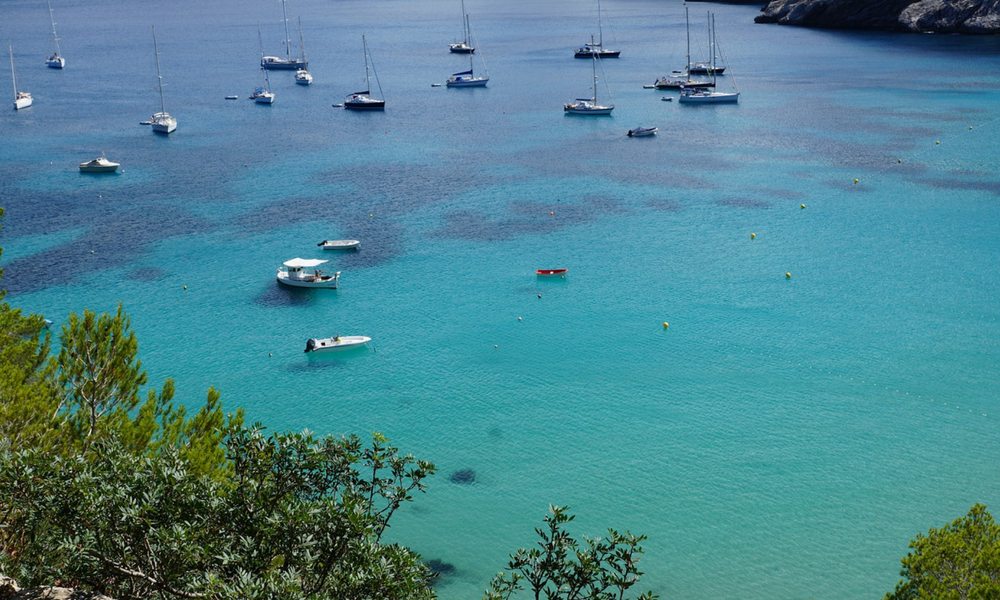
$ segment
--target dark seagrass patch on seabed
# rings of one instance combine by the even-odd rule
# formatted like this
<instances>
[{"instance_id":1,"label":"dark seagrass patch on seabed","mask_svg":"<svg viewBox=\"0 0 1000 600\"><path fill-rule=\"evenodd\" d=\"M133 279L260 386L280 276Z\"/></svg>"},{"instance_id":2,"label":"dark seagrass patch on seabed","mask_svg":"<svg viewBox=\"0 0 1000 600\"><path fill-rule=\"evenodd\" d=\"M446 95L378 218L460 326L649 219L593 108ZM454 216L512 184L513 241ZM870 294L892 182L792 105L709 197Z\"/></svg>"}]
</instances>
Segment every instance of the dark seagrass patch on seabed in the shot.
<instances>
[{"instance_id":1,"label":"dark seagrass patch on seabed","mask_svg":"<svg viewBox=\"0 0 1000 600\"><path fill-rule=\"evenodd\" d=\"M449 481L456 484L465 485L470 485L476 482L476 473L471 469L463 469L453 472L449 477Z\"/></svg>"},{"instance_id":2,"label":"dark seagrass patch on seabed","mask_svg":"<svg viewBox=\"0 0 1000 600\"><path fill-rule=\"evenodd\" d=\"M606 195L593 195L583 198L582 204L554 203L550 204L521 200L511 202L505 218L492 219L480 212L471 210L450 211L443 216L444 222L442 226L428 235L432 237L478 241L484 242L509 240L518 235L547 233L566 226L590 222L603 214L629 214L629 210L617 197Z\"/></svg>"},{"instance_id":3,"label":"dark seagrass patch on seabed","mask_svg":"<svg viewBox=\"0 0 1000 600\"><path fill-rule=\"evenodd\" d=\"M307 306L312 303L315 290L291 288L275 282L275 283L264 290L254 298L253 303L260 306L269 307L284 307Z\"/></svg>"},{"instance_id":4,"label":"dark seagrass patch on seabed","mask_svg":"<svg viewBox=\"0 0 1000 600\"><path fill-rule=\"evenodd\" d=\"M443 577L449 576L455 574L457 570L455 566L440 559L431 559L426 562L426 564L432 571L437 573Z\"/></svg>"},{"instance_id":5,"label":"dark seagrass patch on seabed","mask_svg":"<svg viewBox=\"0 0 1000 600\"><path fill-rule=\"evenodd\" d=\"M1000 196L1000 182L996 181L972 181L948 178L937 178L933 179L927 179L922 182L926 185L939 189L986 192L995 196Z\"/></svg>"},{"instance_id":6,"label":"dark seagrass patch on seabed","mask_svg":"<svg viewBox=\"0 0 1000 600\"><path fill-rule=\"evenodd\" d=\"M717 200L716 203L722 206L726 206L739 208L758 209L766 209L771 207L770 203L764 200L752 198L738 197L740 198L728 198Z\"/></svg>"},{"instance_id":7,"label":"dark seagrass patch on seabed","mask_svg":"<svg viewBox=\"0 0 1000 600\"><path fill-rule=\"evenodd\" d=\"M110 268L121 267L145 252L150 245L167 238L211 231L215 227L203 219L190 215L175 207L153 207L116 214L112 222L100 222L83 237L28 257L19 258L5 265L3 282L8 292L13 295L37 291L53 285L64 285L75 282L75 277ZM59 273L59 277L51 277L52 272Z\"/></svg>"},{"instance_id":8,"label":"dark seagrass patch on seabed","mask_svg":"<svg viewBox=\"0 0 1000 600\"><path fill-rule=\"evenodd\" d=\"M663 212L679 212L682 210L682 206L677 202L667 199L658 198L654 199L648 199L645 204L651 209Z\"/></svg>"},{"instance_id":9,"label":"dark seagrass patch on seabed","mask_svg":"<svg viewBox=\"0 0 1000 600\"><path fill-rule=\"evenodd\" d=\"M167 273L162 269L155 267L141 267L132 270L127 274L127 278L130 279L140 281L151 282L160 280L167 276Z\"/></svg>"}]
</instances>

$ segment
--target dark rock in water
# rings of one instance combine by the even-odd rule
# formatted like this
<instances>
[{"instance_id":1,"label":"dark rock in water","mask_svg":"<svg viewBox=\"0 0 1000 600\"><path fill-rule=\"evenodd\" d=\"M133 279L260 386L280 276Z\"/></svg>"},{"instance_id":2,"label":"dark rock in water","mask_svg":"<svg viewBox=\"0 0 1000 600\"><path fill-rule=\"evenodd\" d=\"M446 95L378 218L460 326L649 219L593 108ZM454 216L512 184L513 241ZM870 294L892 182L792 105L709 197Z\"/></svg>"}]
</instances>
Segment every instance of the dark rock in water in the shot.
<instances>
[{"instance_id":1,"label":"dark rock in water","mask_svg":"<svg viewBox=\"0 0 1000 600\"><path fill-rule=\"evenodd\" d=\"M913 32L961 33L970 34L1000 34L1000 2L996 0L772 0L762 10L762 14L755 18L756 23L775 23L820 28L893 30Z\"/></svg>"},{"instance_id":2,"label":"dark rock in water","mask_svg":"<svg viewBox=\"0 0 1000 600\"><path fill-rule=\"evenodd\" d=\"M445 562L439 559L432 559L426 562L427 566L433 571L442 576L447 576L452 575L456 572L456 568L453 564Z\"/></svg>"},{"instance_id":3,"label":"dark rock in water","mask_svg":"<svg viewBox=\"0 0 1000 600\"><path fill-rule=\"evenodd\" d=\"M475 482L476 475L474 471L470 469L465 469L454 472L448 479L453 483L467 485Z\"/></svg>"}]
</instances>

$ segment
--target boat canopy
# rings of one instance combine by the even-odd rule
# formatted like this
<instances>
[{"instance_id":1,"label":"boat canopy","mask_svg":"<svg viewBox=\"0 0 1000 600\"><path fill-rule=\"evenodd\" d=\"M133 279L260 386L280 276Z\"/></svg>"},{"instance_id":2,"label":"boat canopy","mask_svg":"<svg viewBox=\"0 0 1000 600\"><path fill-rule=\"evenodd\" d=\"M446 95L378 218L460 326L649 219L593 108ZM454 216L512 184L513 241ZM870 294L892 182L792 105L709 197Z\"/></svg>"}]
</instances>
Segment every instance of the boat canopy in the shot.
<instances>
[{"instance_id":1,"label":"boat canopy","mask_svg":"<svg viewBox=\"0 0 1000 600\"><path fill-rule=\"evenodd\" d=\"M298 257L282 263L285 266L291 268L311 268L328 262L327 260L319 259L303 259Z\"/></svg>"}]
</instances>

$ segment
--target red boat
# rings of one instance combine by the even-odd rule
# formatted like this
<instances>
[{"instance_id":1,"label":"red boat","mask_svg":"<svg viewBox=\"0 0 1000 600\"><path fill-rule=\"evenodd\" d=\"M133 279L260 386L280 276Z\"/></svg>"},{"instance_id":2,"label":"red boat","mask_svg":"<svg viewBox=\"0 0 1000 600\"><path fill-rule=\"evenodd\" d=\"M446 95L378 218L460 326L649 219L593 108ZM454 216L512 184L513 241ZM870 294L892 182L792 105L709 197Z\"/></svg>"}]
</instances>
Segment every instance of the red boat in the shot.
<instances>
[{"instance_id":1,"label":"red boat","mask_svg":"<svg viewBox=\"0 0 1000 600\"><path fill-rule=\"evenodd\" d=\"M560 269L540 269L536 270L537 276L563 276L567 273L568 269L562 268Z\"/></svg>"}]
</instances>

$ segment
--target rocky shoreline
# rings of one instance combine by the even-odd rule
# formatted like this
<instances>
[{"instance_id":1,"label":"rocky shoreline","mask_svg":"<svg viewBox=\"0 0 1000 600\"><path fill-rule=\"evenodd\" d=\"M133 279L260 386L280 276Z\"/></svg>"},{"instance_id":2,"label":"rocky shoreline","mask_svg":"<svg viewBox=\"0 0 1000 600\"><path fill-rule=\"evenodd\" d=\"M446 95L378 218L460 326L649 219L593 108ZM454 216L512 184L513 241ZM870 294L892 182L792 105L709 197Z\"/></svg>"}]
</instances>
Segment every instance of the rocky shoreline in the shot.
<instances>
[{"instance_id":1,"label":"rocky shoreline","mask_svg":"<svg viewBox=\"0 0 1000 600\"><path fill-rule=\"evenodd\" d=\"M756 23L774 23L807 27L839 29L865 29L929 33L951 33L991 35L1000 33L1000 0L772 0L762 10L762 14L755 18Z\"/></svg>"}]
</instances>

